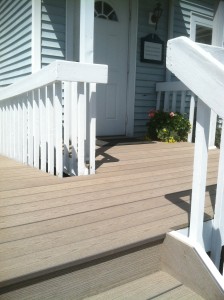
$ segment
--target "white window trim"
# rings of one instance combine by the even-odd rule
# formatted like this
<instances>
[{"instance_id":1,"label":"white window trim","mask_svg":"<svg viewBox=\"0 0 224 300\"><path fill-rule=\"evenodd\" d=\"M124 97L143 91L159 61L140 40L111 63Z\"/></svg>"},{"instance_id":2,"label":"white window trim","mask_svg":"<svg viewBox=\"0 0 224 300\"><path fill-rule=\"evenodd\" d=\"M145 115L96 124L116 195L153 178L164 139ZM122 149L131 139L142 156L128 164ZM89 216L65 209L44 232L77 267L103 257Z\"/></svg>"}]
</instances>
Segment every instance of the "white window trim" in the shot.
<instances>
[{"instance_id":1,"label":"white window trim","mask_svg":"<svg viewBox=\"0 0 224 300\"><path fill-rule=\"evenodd\" d=\"M196 26L198 25L210 28L213 28L213 18L207 15L197 13L193 12L191 12L190 21L190 39L194 41L195 41L196 33Z\"/></svg>"}]
</instances>

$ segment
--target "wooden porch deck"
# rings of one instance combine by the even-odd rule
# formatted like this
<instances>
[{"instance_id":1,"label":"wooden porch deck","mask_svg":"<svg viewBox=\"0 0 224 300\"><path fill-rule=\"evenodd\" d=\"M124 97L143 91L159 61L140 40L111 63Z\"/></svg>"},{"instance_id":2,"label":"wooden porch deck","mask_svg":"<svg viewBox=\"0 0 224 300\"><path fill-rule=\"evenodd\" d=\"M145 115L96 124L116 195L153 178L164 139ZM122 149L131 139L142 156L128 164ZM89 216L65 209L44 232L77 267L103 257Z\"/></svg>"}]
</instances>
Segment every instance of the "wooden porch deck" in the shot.
<instances>
[{"instance_id":1,"label":"wooden porch deck","mask_svg":"<svg viewBox=\"0 0 224 300\"><path fill-rule=\"evenodd\" d=\"M126 250L163 239L167 231L187 226L189 220L190 194L192 179L193 145L186 143L175 144L153 143L131 143L127 142L116 145L110 144L97 148L97 175L67 178L60 179L23 165L4 157L0 157L0 215L0 282L1 292L7 291L7 286L16 284L49 273L86 263L95 259ZM206 205L206 220L213 215L213 208L212 201L214 193L217 174L217 166L219 150L211 150L209 154L209 169L207 182Z\"/></svg>"}]
</instances>

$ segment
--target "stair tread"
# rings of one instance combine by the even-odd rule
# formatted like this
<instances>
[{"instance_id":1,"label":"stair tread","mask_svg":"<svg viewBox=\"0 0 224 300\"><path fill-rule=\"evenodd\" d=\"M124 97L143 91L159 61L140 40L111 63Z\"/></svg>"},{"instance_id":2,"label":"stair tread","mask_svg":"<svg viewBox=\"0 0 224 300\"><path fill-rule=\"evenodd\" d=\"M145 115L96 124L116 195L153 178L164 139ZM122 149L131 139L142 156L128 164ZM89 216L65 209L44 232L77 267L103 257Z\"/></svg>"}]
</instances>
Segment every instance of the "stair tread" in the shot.
<instances>
[{"instance_id":1,"label":"stair tread","mask_svg":"<svg viewBox=\"0 0 224 300\"><path fill-rule=\"evenodd\" d=\"M170 275L163 271L159 271L139 279L130 282L114 288L99 294L84 299L93 300L101 300L108 299L106 300L125 299L132 300L139 299L137 300L162 299L173 299L171 300L180 299L193 299L197 300L204 299Z\"/></svg>"}]
</instances>

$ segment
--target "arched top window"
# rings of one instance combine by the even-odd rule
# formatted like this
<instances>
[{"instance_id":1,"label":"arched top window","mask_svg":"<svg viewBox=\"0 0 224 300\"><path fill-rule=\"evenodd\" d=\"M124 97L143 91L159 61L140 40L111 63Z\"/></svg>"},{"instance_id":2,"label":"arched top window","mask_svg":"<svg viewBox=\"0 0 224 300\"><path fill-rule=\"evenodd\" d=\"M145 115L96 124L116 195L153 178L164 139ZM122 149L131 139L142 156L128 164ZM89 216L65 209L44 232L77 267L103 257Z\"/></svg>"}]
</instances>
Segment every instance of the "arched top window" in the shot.
<instances>
[{"instance_id":1,"label":"arched top window","mask_svg":"<svg viewBox=\"0 0 224 300\"><path fill-rule=\"evenodd\" d=\"M95 17L109 20L114 21L118 21L117 15L115 11L107 2L103 1L96 1L95 4Z\"/></svg>"}]
</instances>

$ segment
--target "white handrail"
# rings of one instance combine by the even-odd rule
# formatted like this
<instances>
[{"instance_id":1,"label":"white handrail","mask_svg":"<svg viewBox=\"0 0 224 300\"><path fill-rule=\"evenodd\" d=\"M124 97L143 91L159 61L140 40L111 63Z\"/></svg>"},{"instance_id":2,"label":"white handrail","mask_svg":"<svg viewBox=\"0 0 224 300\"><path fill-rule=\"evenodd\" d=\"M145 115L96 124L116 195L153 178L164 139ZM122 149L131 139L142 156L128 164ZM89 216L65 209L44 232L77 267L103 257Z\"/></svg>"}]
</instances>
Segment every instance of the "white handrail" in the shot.
<instances>
[{"instance_id":1,"label":"white handrail","mask_svg":"<svg viewBox=\"0 0 224 300\"><path fill-rule=\"evenodd\" d=\"M224 92L224 49L212 46L198 44L185 37L181 37L169 41L167 49L167 67L191 90L197 95L199 99L197 111L195 151L192 192L190 225L189 238L195 243L200 243L203 235L203 229L204 225L203 221L204 215L205 193L206 187L207 165L209 144L209 127L211 110L215 111L219 116L224 117L224 102L223 98ZM219 267L222 247L224 244L224 217L223 213L224 201L224 167L223 163L224 147L224 141L221 141L220 152L220 158L217 183L216 201L215 205L214 218L212 223L211 242L211 258L218 269ZM222 132L222 140L224 135Z\"/></svg>"},{"instance_id":2,"label":"white handrail","mask_svg":"<svg viewBox=\"0 0 224 300\"><path fill-rule=\"evenodd\" d=\"M184 37L181 37L168 41L167 52L167 68L172 72L207 105L222 118L224 118L223 91L224 89L224 66L222 57L224 56L224 48L220 48L218 47L201 45L192 41L188 38ZM222 53L222 56L219 54Z\"/></svg>"},{"instance_id":3,"label":"white handrail","mask_svg":"<svg viewBox=\"0 0 224 300\"><path fill-rule=\"evenodd\" d=\"M169 82L160 82L156 83L156 89L157 93L159 91L167 92L165 91L186 91L190 89L180 81L171 81Z\"/></svg>"},{"instance_id":4,"label":"white handrail","mask_svg":"<svg viewBox=\"0 0 224 300\"><path fill-rule=\"evenodd\" d=\"M57 81L81 82L92 83L107 83L108 77L108 66L104 65L63 61L56 60L50 64L37 72L17 81L11 85L1 89L0 97L0 101L17 96L24 93L28 92Z\"/></svg>"},{"instance_id":5,"label":"white handrail","mask_svg":"<svg viewBox=\"0 0 224 300\"><path fill-rule=\"evenodd\" d=\"M95 83L107 83L107 66L63 61L56 61L39 71L5 88L1 88L0 101L0 153L7 156L29 165L62 177L64 172L76 175L93 174L95 171L95 141L96 137L95 126Z\"/></svg>"}]
</instances>

